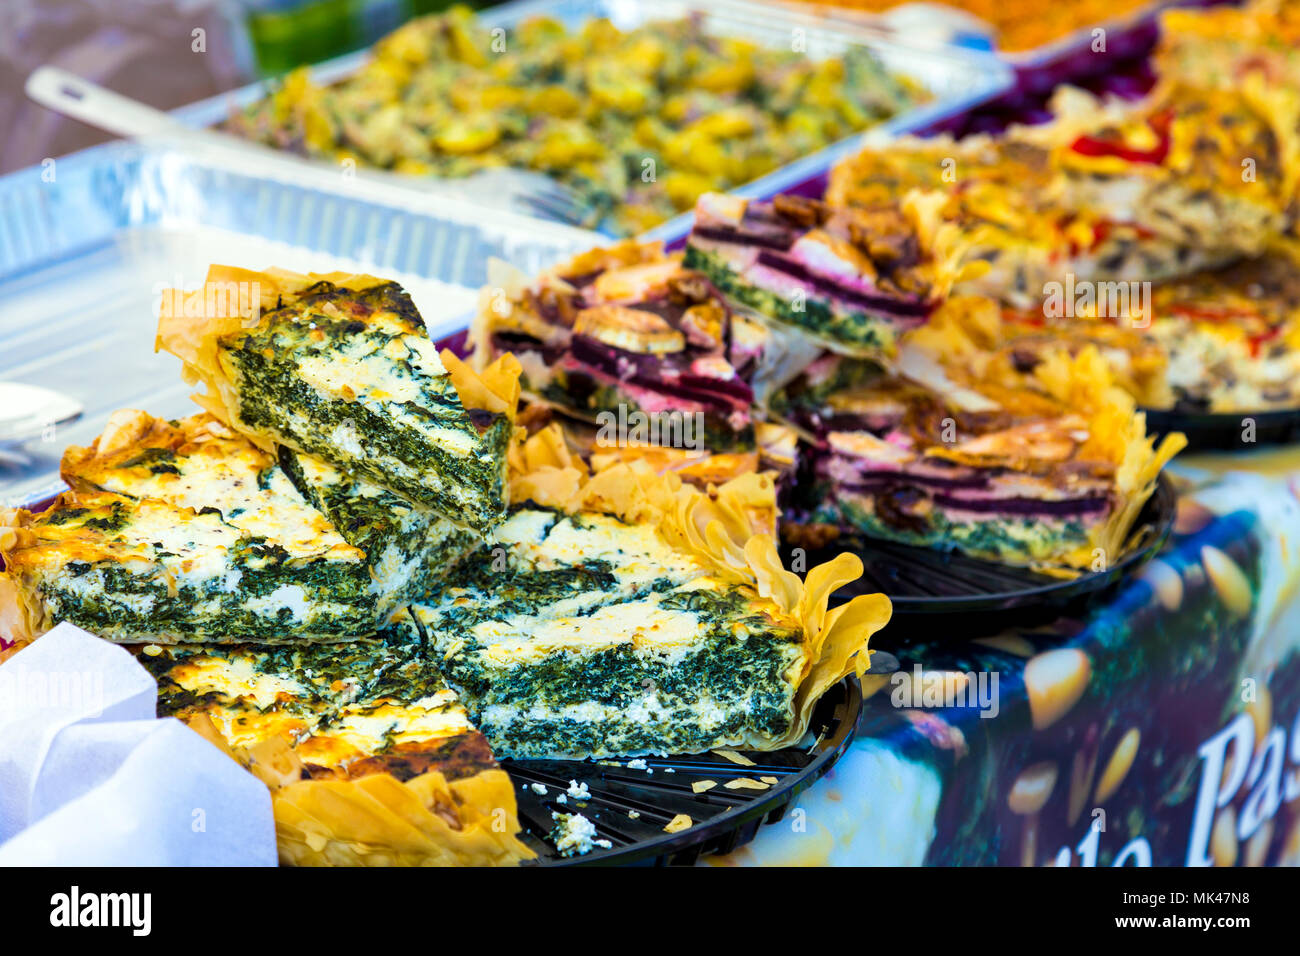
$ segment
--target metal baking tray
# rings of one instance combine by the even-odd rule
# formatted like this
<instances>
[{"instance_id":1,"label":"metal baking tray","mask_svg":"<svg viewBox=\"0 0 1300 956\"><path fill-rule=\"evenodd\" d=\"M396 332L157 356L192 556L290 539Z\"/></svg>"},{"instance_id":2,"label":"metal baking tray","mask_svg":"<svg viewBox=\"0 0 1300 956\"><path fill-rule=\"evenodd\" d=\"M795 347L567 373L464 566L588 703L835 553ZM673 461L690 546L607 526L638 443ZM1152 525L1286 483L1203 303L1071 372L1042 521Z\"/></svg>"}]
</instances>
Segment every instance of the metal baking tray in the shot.
<instances>
[{"instance_id":1,"label":"metal baking tray","mask_svg":"<svg viewBox=\"0 0 1300 956\"><path fill-rule=\"evenodd\" d=\"M980 42L991 42L992 52L1015 70L1015 89L1008 99L1025 100L1045 94L1061 83L1076 82L1114 70L1116 63L1147 55L1158 38L1160 14L1167 9L1209 7L1233 0L1150 0L1132 9L1071 31L1038 47L1016 51L998 51L992 26L985 24L986 34L980 37ZM897 23L890 15L913 7L912 16L918 18L929 3L901 3L883 12L862 11L835 5L834 0L811 4L806 7L826 23L846 24L853 28L898 29ZM950 6L953 28L984 22L955 6ZM1106 50L1100 56L1091 49L1097 29L1105 30ZM765 0L784 10L789 5L805 6L802 2L790 5L790 0Z\"/></svg>"},{"instance_id":2,"label":"metal baking tray","mask_svg":"<svg viewBox=\"0 0 1300 956\"><path fill-rule=\"evenodd\" d=\"M855 45L870 48L890 70L912 79L932 94L932 99L871 128L866 135L889 136L921 130L969 110L1006 92L1013 84L1012 70L991 55L950 46L926 47L907 45L892 33L864 26L828 25L818 17L736 0L517 0L477 12L478 20L486 29L507 28L534 16L551 16L573 30L592 18L605 17L624 30L647 22L693 15L701 17L709 31L720 35L740 37L771 46L788 46L798 30L810 57L832 57ZM856 134L733 190L741 196L762 198L790 190L799 183L824 174L837 161L860 150L863 134ZM268 84L260 82L172 111L174 118L193 127L212 127L227 118L233 108L247 105L267 95ZM311 74L318 83L336 82L354 72L368 60L370 52L363 50L315 66ZM689 212L654 228L649 237L680 234ZM321 165L315 161L297 158L302 164Z\"/></svg>"},{"instance_id":3,"label":"metal baking tray","mask_svg":"<svg viewBox=\"0 0 1300 956\"><path fill-rule=\"evenodd\" d=\"M85 407L80 419L19 445L0 448L0 505L29 505L63 489L57 467L64 447L89 444L114 409L132 406L170 417L195 411L175 357L154 352L157 301L163 287L198 287L214 261L255 268L277 266L302 271L358 270L396 279L408 289L435 339L463 325L473 309L489 256L504 259L531 273L600 242L598 234L502 212L485 216L482 208L358 179L348 181L270 156L265 162L241 153L204 152L186 144L159 140L102 145L0 178L0 380L45 386L67 393Z\"/></svg>"}]
</instances>

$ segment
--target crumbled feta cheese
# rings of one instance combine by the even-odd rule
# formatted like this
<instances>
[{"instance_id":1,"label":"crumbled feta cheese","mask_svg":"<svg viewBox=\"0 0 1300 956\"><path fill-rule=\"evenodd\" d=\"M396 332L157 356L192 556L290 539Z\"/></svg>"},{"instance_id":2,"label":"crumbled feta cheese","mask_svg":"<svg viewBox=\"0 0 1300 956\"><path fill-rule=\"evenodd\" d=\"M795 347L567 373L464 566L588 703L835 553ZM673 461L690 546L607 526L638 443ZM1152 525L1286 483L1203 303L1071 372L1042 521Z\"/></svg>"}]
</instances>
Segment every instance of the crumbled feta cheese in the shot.
<instances>
[{"instance_id":1,"label":"crumbled feta cheese","mask_svg":"<svg viewBox=\"0 0 1300 956\"><path fill-rule=\"evenodd\" d=\"M568 795L581 800L586 800L590 799L590 793L587 783L580 783L575 780L571 780L567 791Z\"/></svg>"},{"instance_id":2,"label":"crumbled feta cheese","mask_svg":"<svg viewBox=\"0 0 1300 956\"><path fill-rule=\"evenodd\" d=\"M552 811L552 819L556 822L550 836L561 856L585 855L595 848L609 849L613 846L610 841L596 838L597 830L590 820L582 814L564 814Z\"/></svg>"},{"instance_id":3,"label":"crumbled feta cheese","mask_svg":"<svg viewBox=\"0 0 1300 956\"><path fill-rule=\"evenodd\" d=\"M626 765L628 769L641 770L647 770L647 765L645 759L641 758L637 758L629 761Z\"/></svg>"},{"instance_id":4,"label":"crumbled feta cheese","mask_svg":"<svg viewBox=\"0 0 1300 956\"><path fill-rule=\"evenodd\" d=\"M546 795L548 791L546 786L539 783L534 783L529 786L533 792L540 796Z\"/></svg>"}]
</instances>

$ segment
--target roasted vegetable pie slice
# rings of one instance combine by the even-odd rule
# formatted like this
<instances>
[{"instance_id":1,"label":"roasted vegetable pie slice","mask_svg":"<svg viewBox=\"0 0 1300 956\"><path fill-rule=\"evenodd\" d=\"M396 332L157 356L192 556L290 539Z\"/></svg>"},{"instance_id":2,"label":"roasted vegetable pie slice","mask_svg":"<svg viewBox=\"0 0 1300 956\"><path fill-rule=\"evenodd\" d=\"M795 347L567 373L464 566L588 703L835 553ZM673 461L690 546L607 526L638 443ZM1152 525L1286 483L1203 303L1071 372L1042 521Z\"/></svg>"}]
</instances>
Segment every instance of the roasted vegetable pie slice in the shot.
<instances>
[{"instance_id":1,"label":"roasted vegetable pie slice","mask_svg":"<svg viewBox=\"0 0 1300 956\"><path fill-rule=\"evenodd\" d=\"M911 379L885 377L830 396L814 418L822 442L814 457L815 479L801 490L808 518L878 538L962 552L992 561L1045 568L1098 570L1116 562L1127 550L1134 521L1152 491L1160 469L1185 443L1182 435L1170 435L1156 449L1129 395L1113 385L1108 366L1094 346L1072 356L1060 349L1035 368L1036 391L961 378L925 357L905 351L899 366Z\"/></svg>"},{"instance_id":2,"label":"roasted vegetable pie slice","mask_svg":"<svg viewBox=\"0 0 1300 956\"><path fill-rule=\"evenodd\" d=\"M959 290L988 294L1021 308L1041 307L1049 283L1072 277L1093 282L1155 281L1225 264L1241 256L1258 255L1288 227L1297 174L1296 132L1300 119L1296 98L1281 90L1266 90L1256 77L1236 89L1210 90L1169 82L1138 104L1104 103L1079 90L1065 88L1052 100L1056 119L1042 127L1014 128L998 138L968 137L960 141L910 139L866 150L833 169L826 199L834 205L873 209L912 189L943 197L939 218L961 230L964 261L988 262L988 272L966 277Z\"/></svg>"},{"instance_id":3,"label":"roasted vegetable pie slice","mask_svg":"<svg viewBox=\"0 0 1300 956\"><path fill-rule=\"evenodd\" d=\"M112 641L173 643L253 641L271 643L349 640L375 632L375 601L364 553L348 544L322 516L306 505L282 475L283 486L256 497L255 510L229 517L219 509L235 497L199 510L156 498L138 498L98 491L69 491L38 515L19 510L0 513L0 554L7 568L0 576L0 596L7 641L33 639L64 619Z\"/></svg>"},{"instance_id":4,"label":"roasted vegetable pie slice","mask_svg":"<svg viewBox=\"0 0 1300 956\"><path fill-rule=\"evenodd\" d=\"M194 399L213 415L269 451L278 443L318 458L397 493L482 534L504 516L504 450L512 433L513 400L508 412L467 407L408 296L396 283L365 276L296 274L277 271L259 273L215 265L202 292L164 294L157 344L184 360L186 377L208 387ZM231 298L213 292L239 288L252 309L230 308Z\"/></svg>"},{"instance_id":5,"label":"roasted vegetable pie slice","mask_svg":"<svg viewBox=\"0 0 1300 956\"><path fill-rule=\"evenodd\" d=\"M1300 407L1300 274L1293 253L1279 252L1156 284L1114 309L1098 309L1095 303L1082 304L1067 317L998 307L988 299L960 296L947 301L908 341L930 351L946 364L964 366L977 376L1010 385L1032 385L1035 367L1047 356L1063 350L1073 354L1092 344L1106 357L1117 383L1143 407L1195 413L1246 413Z\"/></svg>"},{"instance_id":6,"label":"roasted vegetable pie slice","mask_svg":"<svg viewBox=\"0 0 1300 956\"><path fill-rule=\"evenodd\" d=\"M602 756L701 751L721 745L766 750L794 743L805 732L809 702L845 673L866 666L866 640L888 619L888 600L876 594L827 612L828 592L861 574L860 563L848 554L809 573L806 585L780 567L770 529L776 506L771 482L753 474L724 485L712 497L644 467L621 463L576 481L567 458L540 463L554 441L538 434L528 456L533 470L515 479L531 503L518 506L479 557L468 560L394 628L427 648L499 754L514 756Z\"/></svg>"},{"instance_id":7,"label":"roasted vegetable pie slice","mask_svg":"<svg viewBox=\"0 0 1300 956\"><path fill-rule=\"evenodd\" d=\"M146 646L137 655L158 681L158 714L178 717L228 751L270 787L281 862L298 865L509 865L534 855L519 840L513 787L451 689L417 649L368 639L330 648L272 648L244 646L191 648Z\"/></svg>"},{"instance_id":8,"label":"roasted vegetable pie slice","mask_svg":"<svg viewBox=\"0 0 1300 956\"><path fill-rule=\"evenodd\" d=\"M472 335L476 363L481 366L505 352L512 352L523 366L523 387L540 399L600 427L607 446L625 442L724 451L754 446L750 410L754 392L731 360L732 314L724 299L702 274L683 267L680 255L665 255L660 244L625 242L609 248L594 249L531 279L502 263L494 262L489 286L484 289Z\"/></svg>"},{"instance_id":9,"label":"roasted vegetable pie slice","mask_svg":"<svg viewBox=\"0 0 1300 956\"><path fill-rule=\"evenodd\" d=\"M923 323L957 276L948 262L957 255L946 243L951 230L934 230L930 200L889 204L871 209L836 210L817 200L780 196L771 201L749 201L733 196L710 194L700 198L685 255L685 266L699 271L731 299L765 321L789 329L821 347L846 354L874 357L891 356L902 333Z\"/></svg>"}]
</instances>

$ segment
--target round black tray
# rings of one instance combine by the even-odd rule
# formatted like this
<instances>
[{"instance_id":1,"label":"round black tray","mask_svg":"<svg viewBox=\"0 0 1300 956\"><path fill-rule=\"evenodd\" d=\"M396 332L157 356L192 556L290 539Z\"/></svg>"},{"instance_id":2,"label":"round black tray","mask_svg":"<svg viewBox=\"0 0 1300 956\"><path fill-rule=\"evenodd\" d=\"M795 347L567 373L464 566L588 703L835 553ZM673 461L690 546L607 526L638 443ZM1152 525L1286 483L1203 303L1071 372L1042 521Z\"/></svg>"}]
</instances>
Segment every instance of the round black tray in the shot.
<instances>
[{"instance_id":1,"label":"round black tray","mask_svg":"<svg viewBox=\"0 0 1300 956\"><path fill-rule=\"evenodd\" d=\"M531 865L691 865L704 853L728 853L753 839L762 824L779 822L789 804L838 760L850 743L861 712L862 700L860 683L851 676L829 689L816 705L808 728L817 741L812 748L743 753L755 766L743 766L714 753L644 758L646 769L629 769L625 757L606 761L526 759L500 761L515 783L522 838L539 856ZM610 841L613 847L567 858L560 856L548 836L553 827L552 811L584 814L596 828L596 838ZM756 780L764 776L778 779L766 790L724 788L726 782L743 776ZM574 781L587 786L590 796L581 800L569 795L564 805L556 800ZM662 830L678 813L690 815L693 825L674 834ZM697 794L692 791L692 782L714 779L718 786ZM533 791L533 783L546 787L545 795Z\"/></svg>"},{"instance_id":2,"label":"round black tray","mask_svg":"<svg viewBox=\"0 0 1300 956\"><path fill-rule=\"evenodd\" d=\"M894 612L881 637L934 637L940 626L963 637L989 635L1010 627L1034 626L1064 617L1078 616L1108 597L1129 576L1161 550L1173 527L1177 499L1169 479L1162 475L1134 525L1141 536L1138 545L1105 570L1066 579L949 552L879 540L853 539L853 549L865 563L862 577L835 594L836 600L846 600L858 594L883 593L890 597ZM843 537L828 547L827 552L846 550ZM941 622L938 615L959 615ZM809 556L809 565L824 558Z\"/></svg>"},{"instance_id":3,"label":"round black tray","mask_svg":"<svg viewBox=\"0 0 1300 956\"><path fill-rule=\"evenodd\" d=\"M1182 432L1188 439L1187 451L1248 451L1264 445L1287 444L1300 440L1300 409L1283 409L1255 412L1215 413L1144 409L1148 433L1159 435L1175 431ZM1253 441L1246 440L1245 435L1248 421L1253 423Z\"/></svg>"}]
</instances>

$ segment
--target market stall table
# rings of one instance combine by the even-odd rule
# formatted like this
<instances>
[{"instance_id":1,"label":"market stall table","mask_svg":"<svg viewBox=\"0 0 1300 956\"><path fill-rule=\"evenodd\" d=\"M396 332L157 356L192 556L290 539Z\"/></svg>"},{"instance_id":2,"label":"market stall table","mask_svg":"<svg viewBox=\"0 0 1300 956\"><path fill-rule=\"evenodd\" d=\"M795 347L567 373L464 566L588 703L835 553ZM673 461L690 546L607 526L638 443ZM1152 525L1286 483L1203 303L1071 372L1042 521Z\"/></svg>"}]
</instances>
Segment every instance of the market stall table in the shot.
<instances>
[{"instance_id":1,"label":"market stall table","mask_svg":"<svg viewBox=\"0 0 1300 956\"><path fill-rule=\"evenodd\" d=\"M1184 490L1175 533L1165 551L1107 605L1083 619L975 638L963 636L960 621L936 619L933 638L898 646L885 630L872 645L898 658L896 674L876 677L853 746L831 773L797 802L781 824L764 829L748 847L708 861L720 865L1271 865L1300 863L1300 775L1294 741L1300 729L1300 509L1296 494L1300 454L1290 448L1187 459L1174 466Z\"/></svg>"}]
</instances>

